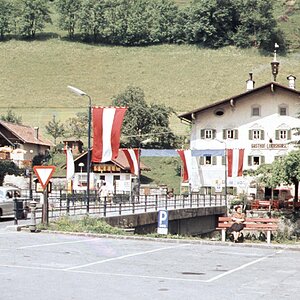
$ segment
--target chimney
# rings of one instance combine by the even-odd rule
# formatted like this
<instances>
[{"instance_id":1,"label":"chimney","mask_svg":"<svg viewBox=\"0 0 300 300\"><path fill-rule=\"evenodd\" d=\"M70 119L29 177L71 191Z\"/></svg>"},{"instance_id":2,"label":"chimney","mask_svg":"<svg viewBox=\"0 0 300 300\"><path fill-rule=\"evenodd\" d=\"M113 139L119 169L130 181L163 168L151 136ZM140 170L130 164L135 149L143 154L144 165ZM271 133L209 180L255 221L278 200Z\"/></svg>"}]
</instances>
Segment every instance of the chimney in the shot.
<instances>
[{"instance_id":1,"label":"chimney","mask_svg":"<svg viewBox=\"0 0 300 300\"><path fill-rule=\"evenodd\" d=\"M292 75L290 75L287 77L288 83L288 87L292 89L296 89L295 83L296 77Z\"/></svg>"},{"instance_id":2,"label":"chimney","mask_svg":"<svg viewBox=\"0 0 300 300\"><path fill-rule=\"evenodd\" d=\"M39 127L34 127L34 132L35 136L33 136L37 139L39 139Z\"/></svg>"},{"instance_id":3,"label":"chimney","mask_svg":"<svg viewBox=\"0 0 300 300\"><path fill-rule=\"evenodd\" d=\"M249 91L254 89L255 81L253 81L253 73L251 72L250 71L249 76L250 77L246 82L246 90Z\"/></svg>"}]
</instances>

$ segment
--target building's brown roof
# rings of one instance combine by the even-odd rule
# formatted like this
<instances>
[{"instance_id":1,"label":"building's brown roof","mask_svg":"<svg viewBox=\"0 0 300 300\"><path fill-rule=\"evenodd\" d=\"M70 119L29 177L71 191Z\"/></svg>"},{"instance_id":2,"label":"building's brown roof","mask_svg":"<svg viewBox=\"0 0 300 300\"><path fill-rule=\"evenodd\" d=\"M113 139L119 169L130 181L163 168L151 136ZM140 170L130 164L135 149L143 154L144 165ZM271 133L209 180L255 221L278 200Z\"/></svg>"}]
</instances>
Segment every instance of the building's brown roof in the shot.
<instances>
[{"instance_id":1,"label":"building's brown roof","mask_svg":"<svg viewBox=\"0 0 300 300\"><path fill-rule=\"evenodd\" d=\"M43 137L39 132L38 137L37 139L35 129L29 126L21 125L8 122L0 120L0 125L1 125L8 130L14 135L21 141L24 143L36 144L40 145L49 146L54 146L54 144L50 141Z\"/></svg>"},{"instance_id":2,"label":"building's brown roof","mask_svg":"<svg viewBox=\"0 0 300 300\"><path fill-rule=\"evenodd\" d=\"M264 89L269 88L274 90L277 87L288 91L292 93L294 93L300 96L300 91L298 91L277 83L278 82L271 82L256 88L245 92L217 102L204 106L189 112L182 114L178 116L179 118L186 121L191 122L193 118L193 115L206 110L226 103L227 101L230 105L230 101L235 101L240 100L245 96L249 94L258 92L259 91Z\"/></svg>"},{"instance_id":3,"label":"building's brown roof","mask_svg":"<svg viewBox=\"0 0 300 300\"><path fill-rule=\"evenodd\" d=\"M130 170L130 166L126 157L123 151L122 152L120 148L118 156L115 160L110 161L119 167L124 170ZM140 166L141 170L146 171L150 171L151 169L141 162L140 161ZM83 153L74 159L75 162L83 157L87 155L87 152L85 152Z\"/></svg>"}]
</instances>

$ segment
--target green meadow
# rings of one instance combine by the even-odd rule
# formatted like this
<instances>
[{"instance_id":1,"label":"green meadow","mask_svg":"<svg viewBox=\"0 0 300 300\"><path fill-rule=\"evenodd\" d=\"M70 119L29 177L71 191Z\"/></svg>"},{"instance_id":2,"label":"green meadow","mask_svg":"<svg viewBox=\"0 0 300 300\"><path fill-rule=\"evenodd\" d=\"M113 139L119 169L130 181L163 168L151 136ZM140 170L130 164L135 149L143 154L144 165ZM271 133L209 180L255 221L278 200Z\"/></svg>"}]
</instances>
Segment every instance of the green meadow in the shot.
<instances>
[{"instance_id":1,"label":"green meadow","mask_svg":"<svg viewBox=\"0 0 300 300\"><path fill-rule=\"evenodd\" d=\"M57 38L44 41L36 41L28 42L12 40L0 44L1 87L0 92L0 105L1 113L5 113L11 107L17 115L22 115L23 123L39 127L43 130L45 125L55 114L58 120L64 121L78 112L86 109L88 103L87 99L74 95L66 88L69 84L81 89L88 93L92 98L93 105L111 105L111 98L121 92L129 85L137 86L143 89L147 102L163 103L174 108L177 113L182 113L245 91L245 82L248 78L248 73L253 71L256 87L272 80L270 68L271 56L261 56L256 49L243 50L232 47L228 47L216 50L198 48L193 45L162 45L147 47L135 47L97 46L65 41ZM278 79L279 83L286 84L287 74L300 74L300 53L296 52L283 57L278 57L281 64ZM185 127L174 116L172 120L172 128L179 134L186 134Z\"/></svg>"}]
</instances>

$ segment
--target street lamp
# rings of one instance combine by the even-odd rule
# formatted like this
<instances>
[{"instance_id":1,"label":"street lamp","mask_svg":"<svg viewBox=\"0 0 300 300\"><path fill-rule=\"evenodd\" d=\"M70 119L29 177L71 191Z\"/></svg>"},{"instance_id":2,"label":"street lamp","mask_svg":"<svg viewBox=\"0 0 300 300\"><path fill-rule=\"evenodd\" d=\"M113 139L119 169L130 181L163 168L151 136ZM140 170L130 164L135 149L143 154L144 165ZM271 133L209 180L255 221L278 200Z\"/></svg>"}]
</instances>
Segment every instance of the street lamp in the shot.
<instances>
[{"instance_id":1,"label":"street lamp","mask_svg":"<svg viewBox=\"0 0 300 300\"><path fill-rule=\"evenodd\" d=\"M90 193L90 165L91 143L91 98L88 94L81 90L77 88L72 86L68 86L69 90L79 96L84 96L88 97L89 101L88 112L88 141L87 160L87 213L89 213L89 209Z\"/></svg>"}]
</instances>

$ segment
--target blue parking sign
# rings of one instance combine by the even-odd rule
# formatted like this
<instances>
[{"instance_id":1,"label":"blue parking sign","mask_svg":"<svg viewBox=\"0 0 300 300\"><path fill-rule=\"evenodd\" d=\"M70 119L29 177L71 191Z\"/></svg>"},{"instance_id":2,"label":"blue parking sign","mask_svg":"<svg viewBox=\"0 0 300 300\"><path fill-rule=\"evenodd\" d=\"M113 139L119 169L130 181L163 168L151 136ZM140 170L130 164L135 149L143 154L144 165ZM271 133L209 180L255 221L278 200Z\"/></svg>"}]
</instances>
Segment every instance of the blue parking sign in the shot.
<instances>
[{"instance_id":1,"label":"blue parking sign","mask_svg":"<svg viewBox=\"0 0 300 300\"><path fill-rule=\"evenodd\" d=\"M158 224L157 233L162 234L168 234L168 211L166 210L159 210L158 215Z\"/></svg>"}]
</instances>

